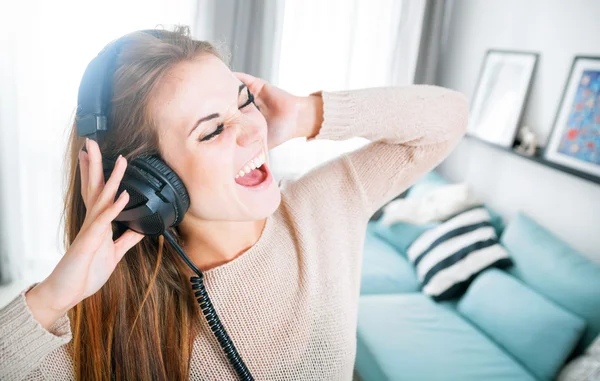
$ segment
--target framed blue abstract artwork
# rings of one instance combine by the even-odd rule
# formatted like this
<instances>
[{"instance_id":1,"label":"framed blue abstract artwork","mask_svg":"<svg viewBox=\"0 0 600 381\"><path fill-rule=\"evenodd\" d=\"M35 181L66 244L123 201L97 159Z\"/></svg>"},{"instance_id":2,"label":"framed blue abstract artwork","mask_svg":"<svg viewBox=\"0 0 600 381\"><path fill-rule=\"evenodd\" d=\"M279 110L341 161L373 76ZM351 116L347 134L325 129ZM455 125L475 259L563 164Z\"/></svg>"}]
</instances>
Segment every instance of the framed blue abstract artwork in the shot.
<instances>
[{"instance_id":1,"label":"framed blue abstract artwork","mask_svg":"<svg viewBox=\"0 0 600 381\"><path fill-rule=\"evenodd\" d=\"M576 56L573 62L568 80L566 84L548 144L544 152L545 159L600 178L600 57Z\"/></svg>"}]
</instances>

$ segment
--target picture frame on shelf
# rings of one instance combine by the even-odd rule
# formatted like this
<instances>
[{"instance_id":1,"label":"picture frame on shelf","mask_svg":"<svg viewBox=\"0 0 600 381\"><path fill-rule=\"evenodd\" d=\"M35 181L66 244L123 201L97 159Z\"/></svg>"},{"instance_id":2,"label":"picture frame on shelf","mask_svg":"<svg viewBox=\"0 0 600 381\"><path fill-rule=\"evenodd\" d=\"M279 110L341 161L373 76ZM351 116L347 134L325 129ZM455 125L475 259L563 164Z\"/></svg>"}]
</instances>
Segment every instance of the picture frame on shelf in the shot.
<instances>
[{"instance_id":1,"label":"picture frame on shelf","mask_svg":"<svg viewBox=\"0 0 600 381\"><path fill-rule=\"evenodd\" d=\"M571 67L556 114L549 140L543 153L544 159L600 179L600 57L583 56L577 55L573 60Z\"/></svg>"},{"instance_id":2,"label":"picture frame on shelf","mask_svg":"<svg viewBox=\"0 0 600 381\"><path fill-rule=\"evenodd\" d=\"M507 148L512 148L528 97L537 65L539 54L534 52L514 51L489 49L486 53L480 72L479 77L471 104L471 110L467 134L490 143Z\"/></svg>"}]
</instances>

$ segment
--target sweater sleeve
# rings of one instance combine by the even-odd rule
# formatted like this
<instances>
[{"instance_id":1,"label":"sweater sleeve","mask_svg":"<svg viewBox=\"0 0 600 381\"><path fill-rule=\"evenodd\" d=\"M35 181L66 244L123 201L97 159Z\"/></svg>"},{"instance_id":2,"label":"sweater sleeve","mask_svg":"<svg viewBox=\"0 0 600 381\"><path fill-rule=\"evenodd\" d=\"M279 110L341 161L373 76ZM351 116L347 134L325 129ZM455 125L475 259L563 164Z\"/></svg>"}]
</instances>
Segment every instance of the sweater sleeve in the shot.
<instances>
[{"instance_id":1,"label":"sweater sleeve","mask_svg":"<svg viewBox=\"0 0 600 381\"><path fill-rule=\"evenodd\" d=\"M68 343L72 337L69 318L66 314L62 316L47 330L34 318L26 302L25 294L38 283L34 283L25 289L7 305L0 310L0 372L2 380L23 380L38 368L43 359L58 348Z\"/></svg>"},{"instance_id":2,"label":"sweater sleeve","mask_svg":"<svg viewBox=\"0 0 600 381\"><path fill-rule=\"evenodd\" d=\"M362 137L372 140L369 144L320 167L307 177L308 181L321 183L335 182L347 184L339 189L356 194L334 195L338 198L344 196L360 205L360 214L368 219L376 210L412 185L423 175L437 166L453 149L465 133L468 120L468 101L464 95L456 91L433 85L411 85L399 87L377 88L335 92L319 92L323 99L323 122L319 133L313 139L345 140L354 137Z\"/></svg>"}]
</instances>

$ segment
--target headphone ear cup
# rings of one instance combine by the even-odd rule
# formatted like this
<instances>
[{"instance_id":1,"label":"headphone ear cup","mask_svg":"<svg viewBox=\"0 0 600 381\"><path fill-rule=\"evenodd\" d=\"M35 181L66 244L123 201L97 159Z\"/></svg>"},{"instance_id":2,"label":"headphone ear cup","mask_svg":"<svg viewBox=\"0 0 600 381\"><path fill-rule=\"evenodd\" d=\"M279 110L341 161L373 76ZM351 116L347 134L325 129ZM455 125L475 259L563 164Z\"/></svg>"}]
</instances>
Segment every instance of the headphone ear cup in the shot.
<instances>
[{"instance_id":1,"label":"headphone ear cup","mask_svg":"<svg viewBox=\"0 0 600 381\"><path fill-rule=\"evenodd\" d=\"M149 156L141 159L159 173L158 174L165 178L175 191L179 202L177 217L175 224L180 223L188 209L190 204L190 200L189 195L185 186L180 178L163 160L156 156Z\"/></svg>"},{"instance_id":2,"label":"headphone ear cup","mask_svg":"<svg viewBox=\"0 0 600 381\"><path fill-rule=\"evenodd\" d=\"M116 198L122 191L127 190L130 198L126 207L114 220L139 233L152 236L161 234L170 227L174 227L181 222L189 207L190 201L186 188L177 174L157 156L142 156L136 158L129 163L118 190ZM115 163L113 159L103 158L104 175L106 180L110 177Z\"/></svg>"}]
</instances>

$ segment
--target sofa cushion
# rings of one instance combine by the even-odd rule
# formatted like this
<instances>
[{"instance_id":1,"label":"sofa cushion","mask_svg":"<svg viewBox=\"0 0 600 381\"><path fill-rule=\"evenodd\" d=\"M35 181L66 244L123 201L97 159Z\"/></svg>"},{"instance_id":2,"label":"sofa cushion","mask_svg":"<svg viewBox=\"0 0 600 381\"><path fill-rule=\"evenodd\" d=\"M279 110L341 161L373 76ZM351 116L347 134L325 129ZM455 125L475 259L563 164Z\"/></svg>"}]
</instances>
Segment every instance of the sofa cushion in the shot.
<instances>
[{"instance_id":1,"label":"sofa cushion","mask_svg":"<svg viewBox=\"0 0 600 381\"><path fill-rule=\"evenodd\" d=\"M586 325L583 319L548 300L505 272L497 269L490 269L478 275L458 304L457 310L482 330L541 380L553 380L580 338Z\"/></svg>"},{"instance_id":2,"label":"sofa cushion","mask_svg":"<svg viewBox=\"0 0 600 381\"><path fill-rule=\"evenodd\" d=\"M417 277L422 285L423 292L438 301L451 299L462 295L472 280L482 271L491 267L507 267L513 264L507 252L498 242L497 236L490 222L490 216L486 209L480 206L458 214L418 237L408 250L408 259L416 268Z\"/></svg>"},{"instance_id":3,"label":"sofa cushion","mask_svg":"<svg viewBox=\"0 0 600 381\"><path fill-rule=\"evenodd\" d=\"M373 233L395 248L400 253L405 256L411 244L421 235L428 230L433 228L439 225L439 222L420 225L416 225L407 223L400 222L390 226L386 226L378 222L373 225Z\"/></svg>"},{"instance_id":4,"label":"sofa cushion","mask_svg":"<svg viewBox=\"0 0 600 381\"><path fill-rule=\"evenodd\" d=\"M417 293L398 295L371 295L361 296L359 303L357 342L356 369L363 380L373 381L392 380L429 381L443 380L480 381L503 381L536 380L526 370L469 323L448 309L440 306L424 295Z\"/></svg>"},{"instance_id":5,"label":"sofa cushion","mask_svg":"<svg viewBox=\"0 0 600 381\"><path fill-rule=\"evenodd\" d=\"M385 206L384 213L381 219L381 223L388 226L398 222L404 222L414 224L424 224L444 221L452 216L481 204L479 198L475 196L470 186L465 183L457 183L440 186L426 193L420 197L402 198L391 201Z\"/></svg>"},{"instance_id":6,"label":"sofa cushion","mask_svg":"<svg viewBox=\"0 0 600 381\"><path fill-rule=\"evenodd\" d=\"M591 261L524 214L519 213L507 226L501 238L502 244L507 248L515 264L509 271L532 288L556 303L585 319L587 327L577 349L576 353L581 353L593 340L600 332L600 265Z\"/></svg>"},{"instance_id":7,"label":"sofa cushion","mask_svg":"<svg viewBox=\"0 0 600 381\"><path fill-rule=\"evenodd\" d=\"M380 238L373 234L372 229L374 223L370 223L365 239L361 279L361 294L396 293L418 292L420 288L419 282L417 281L413 266L409 263L407 259L391 246Z\"/></svg>"}]
</instances>

